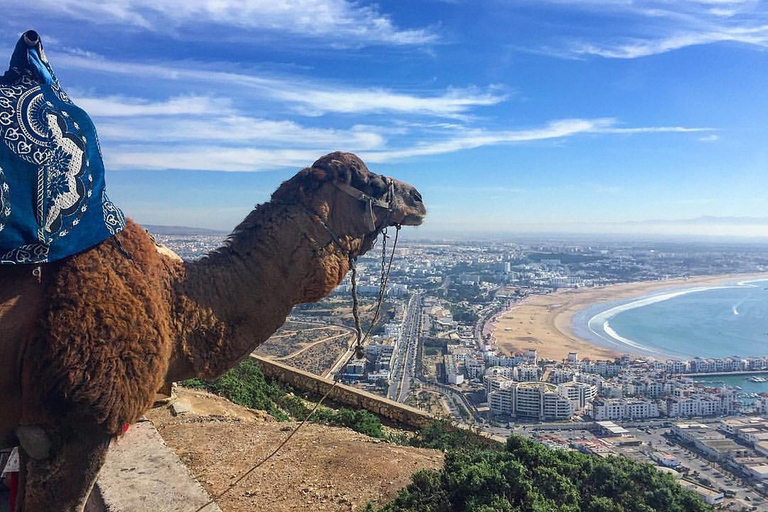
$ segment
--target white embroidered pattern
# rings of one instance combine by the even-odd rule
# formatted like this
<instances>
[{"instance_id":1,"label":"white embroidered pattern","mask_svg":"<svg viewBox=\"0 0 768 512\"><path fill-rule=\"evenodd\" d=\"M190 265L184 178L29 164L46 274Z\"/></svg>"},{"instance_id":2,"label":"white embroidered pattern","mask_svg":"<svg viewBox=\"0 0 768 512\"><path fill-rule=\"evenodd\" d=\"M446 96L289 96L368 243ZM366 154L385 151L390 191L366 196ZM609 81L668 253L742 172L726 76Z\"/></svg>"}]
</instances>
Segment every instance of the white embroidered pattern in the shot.
<instances>
[{"instance_id":1,"label":"white embroidered pattern","mask_svg":"<svg viewBox=\"0 0 768 512\"><path fill-rule=\"evenodd\" d=\"M10 192L10 187L6 180L2 167L0 167L0 233L5 228L5 224L11 213Z\"/></svg>"},{"instance_id":2,"label":"white embroidered pattern","mask_svg":"<svg viewBox=\"0 0 768 512\"><path fill-rule=\"evenodd\" d=\"M27 76L22 75L16 85L0 87L0 133L3 143L22 159L36 166L38 170L36 212L39 225L38 241L45 244L49 243L53 237L66 235L74 225L78 224L87 209L88 199L92 193L92 178L89 172L86 152L86 140L76 124L64 110L57 110L45 97L40 86L35 85ZM55 85L52 89L57 99L69 103L68 97Z\"/></svg>"}]
</instances>

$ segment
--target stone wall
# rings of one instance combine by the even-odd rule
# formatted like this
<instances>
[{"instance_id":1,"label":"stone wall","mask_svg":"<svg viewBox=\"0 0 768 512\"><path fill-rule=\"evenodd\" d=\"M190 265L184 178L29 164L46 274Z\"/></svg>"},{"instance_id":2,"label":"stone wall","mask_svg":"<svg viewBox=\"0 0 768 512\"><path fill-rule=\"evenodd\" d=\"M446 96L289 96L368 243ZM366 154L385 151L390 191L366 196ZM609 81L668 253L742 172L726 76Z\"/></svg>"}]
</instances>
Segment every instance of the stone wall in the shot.
<instances>
[{"instance_id":1,"label":"stone wall","mask_svg":"<svg viewBox=\"0 0 768 512\"><path fill-rule=\"evenodd\" d=\"M381 417L412 427L419 428L433 421L434 417L426 412L352 387L338 383L329 395L328 399L352 408L367 410ZM323 396L333 386L333 382L308 372L257 356L251 356L258 364L265 375L290 385L297 389L314 393Z\"/></svg>"}]
</instances>

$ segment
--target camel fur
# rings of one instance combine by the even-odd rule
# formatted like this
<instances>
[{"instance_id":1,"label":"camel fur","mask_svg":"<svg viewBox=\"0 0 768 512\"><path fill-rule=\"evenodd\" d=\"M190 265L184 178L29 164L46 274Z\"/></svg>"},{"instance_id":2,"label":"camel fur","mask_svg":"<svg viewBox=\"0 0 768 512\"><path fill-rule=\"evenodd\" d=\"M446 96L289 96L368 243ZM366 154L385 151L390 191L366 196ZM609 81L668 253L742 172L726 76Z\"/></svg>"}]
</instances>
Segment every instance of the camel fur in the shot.
<instances>
[{"instance_id":1,"label":"camel fur","mask_svg":"<svg viewBox=\"0 0 768 512\"><path fill-rule=\"evenodd\" d=\"M20 445L23 490L18 511L81 512L105 457L110 441L151 406L158 388L195 376L213 379L246 357L281 325L295 304L316 301L331 292L349 271L349 259L368 251L382 228L391 225L419 225L426 214L420 195L412 186L371 173L356 155L332 152L284 183L273 195L270 202L257 206L233 232L226 244L197 262L182 262L158 252L150 235L130 220L123 232L87 251L43 267L40 283L27 266L0 267L0 388L3 410L0 420L0 446Z\"/></svg>"}]
</instances>

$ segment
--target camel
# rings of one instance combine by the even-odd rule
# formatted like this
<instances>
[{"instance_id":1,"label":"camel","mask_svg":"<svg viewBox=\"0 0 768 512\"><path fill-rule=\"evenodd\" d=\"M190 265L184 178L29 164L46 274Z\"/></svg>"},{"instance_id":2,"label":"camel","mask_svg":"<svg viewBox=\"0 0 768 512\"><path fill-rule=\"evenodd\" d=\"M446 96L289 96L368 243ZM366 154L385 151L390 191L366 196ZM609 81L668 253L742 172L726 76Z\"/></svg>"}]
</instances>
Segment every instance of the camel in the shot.
<instances>
[{"instance_id":1,"label":"camel","mask_svg":"<svg viewBox=\"0 0 768 512\"><path fill-rule=\"evenodd\" d=\"M152 405L157 389L192 377L215 378L242 360L282 325L294 305L317 301L329 293L344 279L353 258L369 250L384 227L398 225L419 225L427 213L419 193L410 185L372 173L356 155L332 152L281 185L268 202L257 206L233 231L224 245L195 262L183 262L160 253L150 235L130 219L123 231L87 251L47 265L33 275L31 266L0 266L0 447L20 445L22 467L19 511L82 512L111 442Z\"/></svg>"}]
</instances>

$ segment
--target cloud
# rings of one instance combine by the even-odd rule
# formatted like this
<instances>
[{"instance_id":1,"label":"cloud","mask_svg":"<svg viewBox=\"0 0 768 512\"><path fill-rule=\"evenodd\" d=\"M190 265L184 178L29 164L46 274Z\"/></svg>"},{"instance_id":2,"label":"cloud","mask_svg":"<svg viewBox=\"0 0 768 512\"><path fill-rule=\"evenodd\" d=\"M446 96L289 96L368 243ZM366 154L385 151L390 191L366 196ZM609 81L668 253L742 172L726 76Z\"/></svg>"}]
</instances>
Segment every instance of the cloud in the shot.
<instances>
[{"instance_id":1,"label":"cloud","mask_svg":"<svg viewBox=\"0 0 768 512\"><path fill-rule=\"evenodd\" d=\"M569 43L540 50L557 56L582 58L588 56L596 56L614 59L632 59L660 54L694 46L728 42L764 48L768 46L768 16L762 3L749 0L640 0L621 2L610 0L595 0L576 4L563 2L559 0L542 0L555 9L575 9L583 11L593 20L590 24L593 28L588 38L571 39Z\"/></svg>"},{"instance_id":2,"label":"cloud","mask_svg":"<svg viewBox=\"0 0 768 512\"><path fill-rule=\"evenodd\" d=\"M452 89L442 94L428 97L421 97L403 94L381 89L346 90L337 88L317 88L306 90L287 89L275 92L275 97L305 107L304 112L320 114L331 112L348 114L353 113L374 113L393 112L442 117L460 117L470 108L482 106L493 106L505 100L506 96L489 92L481 92L474 89Z\"/></svg>"},{"instance_id":3,"label":"cloud","mask_svg":"<svg viewBox=\"0 0 768 512\"><path fill-rule=\"evenodd\" d=\"M369 153L365 154L365 159L374 162L383 162L391 160L457 152L487 146L561 139L588 134L622 134L681 133L698 132L712 130L708 128L660 127L619 128L614 125L618 122L611 118L597 118L595 119L567 119L551 121L543 127L519 130L497 131L488 131L480 129L455 131L453 136L437 142L432 141L434 136L430 138L430 142L418 144L412 147ZM455 135L457 131L460 135Z\"/></svg>"},{"instance_id":4,"label":"cloud","mask_svg":"<svg viewBox=\"0 0 768 512\"><path fill-rule=\"evenodd\" d=\"M199 118L190 116L167 118L150 117L146 118L140 117L131 119L119 118L95 118L100 136L103 140L110 140L123 146L134 143L165 145L170 143L183 144L194 144L200 141L205 141L231 147L255 144L266 147L272 147L276 145L290 145L294 147L349 147L357 150L381 147L385 142L385 137L371 129L359 129L355 127L348 129L327 129L306 127L291 121L275 121L239 115L216 117L207 116Z\"/></svg>"},{"instance_id":5,"label":"cloud","mask_svg":"<svg viewBox=\"0 0 768 512\"><path fill-rule=\"evenodd\" d=\"M317 116L329 113L355 114L376 113L394 113L452 118L461 118L472 108L499 104L509 98L496 87L490 87L485 90L474 88L453 88L435 94L420 96L396 92L381 88L362 89L294 76L290 77L270 78L223 71L189 68L176 63L158 64L142 64L107 60L92 54L86 55L76 51L57 55L55 60L60 65L75 69L82 69L117 75L127 75L133 77L147 77L156 80L182 81L215 84L217 88L230 87L245 88L266 98L281 101L295 112L305 115Z\"/></svg>"},{"instance_id":6,"label":"cloud","mask_svg":"<svg viewBox=\"0 0 768 512\"><path fill-rule=\"evenodd\" d=\"M176 97L164 102L154 102L143 99L114 96L100 98L96 97L82 97L78 99L78 105L94 117L104 116L115 117L156 116L173 115L188 115L221 114L231 110L230 101L203 96L188 95ZM73 95L78 96L76 90Z\"/></svg>"},{"instance_id":7,"label":"cloud","mask_svg":"<svg viewBox=\"0 0 768 512\"><path fill-rule=\"evenodd\" d=\"M713 31L691 32L645 40L635 40L625 43L595 45L589 44L572 49L573 55L594 55L608 58L629 59L654 55L668 52L692 46L703 45L724 42L734 42L763 47L768 47L768 25L752 28L721 29Z\"/></svg>"},{"instance_id":8,"label":"cloud","mask_svg":"<svg viewBox=\"0 0 768 512\"><path fill-rule=\"evenodd\" d=\"M676 133L699 132L706 128L662 127L623 128L612 118L554 120L541 127L498 131L468 128L460 124L446 123L409 124L405 126L352 125L346 128L305 126L295 121L266 119L244 114L233 107L231 99L202 96L183 96L157 101L121 96L97 97L85 96L76 101L92 114L103 143L105 161L110 169L152 169L256 171L302 166L330 148L354 151L369 161L379 163L426 156L451 153L482 147L567 138L587 134L619 134Z\"/></svg>"},{"instance_id":9,"label":"cloud","mask_svg":"<svg viewBox=\"0 0 768 512\"><path fill-rule=\"evenodd\" d=\"M128 148L119 148L115 151L105 152L104 158L107 168L114 170L169 170L207 170L256 172L287 168L300 169L316 160L319 155L325 152L314 149L276 149L254 148L235 148L215 146L190 146L174 149L166 147L150 146L135 146Z\"/></svg>"},{"instance_id":10,"label":"cloud","mask_svg":"<svg viewBox=\"0 0 768 512\"><path fill-rule=\"evenodd\" d=\"M110 169L167 169L188 170L259 171L307 165L330 147L357 152L366 162L383 163L433 155L446 154L488 146L568 138L580 135L621 133L634 134L683 132L699 130L661 127L629 130L611 130L610 126L616 121L609 119L570 119L553 121L541 128L504 131L468 130L459 134L455 129L445 133L413 133L411 139L418 142L396 145L368 127L358 130L326 130L312 129L288 122L274 122L244 118L224 118L214 120L182 122L168 121L156 125L139 123L132 125L100 123L100 132L113 141L103 154ZM280 149L290 142L293 149Z\"/></svg>"},{"instance_id":11,"label":"cloud","mask_svg":"<svg viewBox=\"0 0 768 512\"><path fill-rule=\"evenodd\" d=\"M127 25L157 32L173 32L175 36L183 38L184 32L193 28L223 26L233 29L256 30L268 33L289 33L295 36L331 42L355 44L368 43L395 45L417 45L435 42L438 37L426 28L404 29L397 28L390 18L376 7L346 0L293 0L286 2L267 0L38 0L25 4L25 10L46 16L83 21L96 24L114 24Z\"/></svg>"}]
</instances>

